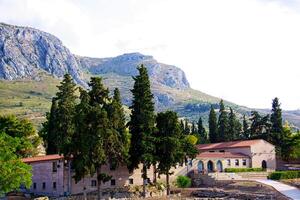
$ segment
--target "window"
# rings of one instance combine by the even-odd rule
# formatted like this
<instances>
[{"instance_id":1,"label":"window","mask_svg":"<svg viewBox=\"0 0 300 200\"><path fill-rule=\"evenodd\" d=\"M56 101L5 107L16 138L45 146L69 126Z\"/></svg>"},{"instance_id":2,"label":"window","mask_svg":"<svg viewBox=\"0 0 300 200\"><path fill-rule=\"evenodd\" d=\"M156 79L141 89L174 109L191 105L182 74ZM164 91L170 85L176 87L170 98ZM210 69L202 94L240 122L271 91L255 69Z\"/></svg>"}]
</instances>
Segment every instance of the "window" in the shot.
<instances>
[{"instance_id":1,"label":"window","mask_svg":"<svg viewBox=\"0 0 300 200\"><path fill-rule=\"evenodd\" d=\"M130 178L129 180L129 184L133 184L133 178Z\"/></svg>"},{"instance_id":2,"label":"window","mask_svg":"<svg viewBox=\"0 0 300 200\"><path fill-rule=\"evenodd\" d=\"M98 186L97 185L97 184L96 180L92 180L91 182L91 186L94 187Z\"/></svg>"},{"instance_id":3,"label":"window","mask_svg":"<svg viewBox=\"0 0 300 200\"><path fill-rule=\"evenodd\" d=\"M57 162L53 162L52 165L52 170L53 172L57 172Z\"/></svg>"},{"instance_id":4,"label":"window","mask_svg":"<svg viewBox=\"0 0 300 200\"><path fill-rule=\"evenodd\" d=\"M33 189L36 189L36 183L33 183Z\"/></svg>"},{"instance_id":5,"label":"window","mask_svg":"<svg viewBox=\"0 0 300 200\"><path fill-rule=\"evenodd\" d=\"M219 152L225 152L225 150L219 150Z\"/></svg>"},{"instance_id":6,"label":"window","mask_svg":"<svg viewBox=\"0 0 300 200\"><path fill-rule=\"evenodd\" d=\"M235 166L239 166L239 160L237 158L235 161Z\"/></svg>"},{"instance_id":7,"label":"window","mask_svg":"<svg viewBox=\"0 0 300 200\"><path fill-rule=\"evenodd\" d=\"M216 152L212 150L208 151L212 153L212 152Z\"/></svg>"},{"instance_id":8,"label":"window","mask_svg":"<svg viewBox=\"0 0 300 200\"><path fill-rule=\"evenodd\" d=\"M115 186L116 184L116 183L115 179L111 179L111 186Z\"/></svg>"},{"instance_id":9,"label":"window","mask_svg":"<svg viewBox=\"0 0 300 200\"><path fill-rule=\"evenodd\" d=\"M242 165L245 166L246 166L246 159L243 159L242 161Z\"/></svg>"},{"instance_id":10,"label":"window","mask_svg":"<svg viewBox=\"0 0 300 200\"><path fill-rule=\"evenodd\" d=\"M231 160L229 159L227 159L227 166L231 166Z\"/></svg>"},{"instance_id":11,"label":"window","mask_svg":"<svg viewBox=\"0 0 300 200\"><path fill-rule=\"evenodd\" d=\"M44 181L42 184L42 189L45 189L46 187L46 183Z\"/></svg>"},{"instance_id":12,"label":"window","mask_svg":"<svg viewBox=\"0 0 300 200\"><path fill-rule=\"evenodd\" d=\"M56 189L56 182L53 182L53 189Z\"/></svg>"}]
</instances>

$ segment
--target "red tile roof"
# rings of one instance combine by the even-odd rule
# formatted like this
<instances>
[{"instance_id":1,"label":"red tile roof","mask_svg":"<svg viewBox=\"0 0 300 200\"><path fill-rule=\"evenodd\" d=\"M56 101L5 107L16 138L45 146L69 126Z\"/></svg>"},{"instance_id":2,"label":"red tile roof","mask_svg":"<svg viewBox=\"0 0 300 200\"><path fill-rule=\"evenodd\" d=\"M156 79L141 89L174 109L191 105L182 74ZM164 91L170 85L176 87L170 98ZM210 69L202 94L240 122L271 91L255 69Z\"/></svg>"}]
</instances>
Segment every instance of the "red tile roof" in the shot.
<instances>
[{"instance_id":1,"label":"red tile roof","mask_svg":"<svg viewBox=\"0 0 300 200\"><path fill-rule=\"evenodd\" d=\"M20 159L25 163L39 162L43 161L58 160L64 158L62 155L56 154L52 154L54 155L47 155L32 157Z\"/></svg>"},{"instance_id":2,"label":"red tile roof","mask_svg":"<svg viewBox=\"0 0 300 200\"><path fill-rule=\"evenodd\" d=\"M203 152L199 154L198 153L197 158L248 158L248 156L240 153L224 152Z\"/></svg>"},{"instance_id":3,"label":"red tile roof","mask_svg":"<svg viewBox=\"0 0 300 200\"><path fill-rule=\"evenodd\" d=\"M245 147L249 147L263 140L259 139L255 139L257 140L245 140L241 141L225 142L218 143L206 144L201 144L196 147L201 151L202 150L220 149L232 148Z\"/></svg>"}]
</instances>

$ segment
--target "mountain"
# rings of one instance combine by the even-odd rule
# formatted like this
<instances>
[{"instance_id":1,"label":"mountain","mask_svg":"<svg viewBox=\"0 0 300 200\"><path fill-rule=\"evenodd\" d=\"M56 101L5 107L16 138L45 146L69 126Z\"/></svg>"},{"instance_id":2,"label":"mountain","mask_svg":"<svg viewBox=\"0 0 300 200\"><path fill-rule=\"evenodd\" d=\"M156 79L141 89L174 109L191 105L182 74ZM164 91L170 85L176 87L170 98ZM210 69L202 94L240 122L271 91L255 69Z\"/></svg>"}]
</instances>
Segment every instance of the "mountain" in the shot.
<instances>
[{"instance_id":1,"label":"mountain","mask_svg":"<svg viewBox=\"0 0 300 200\"><path fill-rule=\"evenodd\" d=\"M75 82L83 87L88 88L87 83L91 76L98 76L102 77L105 84L112 90L116 87L120 88L123 103L127 106L131 104L131 95L130 90L133 86L133 81L132 77L138 73L136 66L143 64L147 67L149 74L157 112L169 109L178 112L181 117L186 117L192 120L197 120L200 115L206 120L211 105L218 107L219 98L211 96L202 92L192 89L183 71L176 66L160 63L151 56L142 54L137 52L124 54L116 57L104 58L91 58L72 54L68 48L56 37L48 33L33 28L16 26L0 23L0 112L6 114L15 114L22 117L31 118L38 126L44 120L45 114L50 108L51 99L57 90L56 86L59 82L65 73L69 73L73 78ZM226 105L233 107L239 116L243 114L249 114L250 110L249 108L239 106L233 103L225 101ZM289 116L293 116L293 123L299 123L300 128L300 112L289 113Z\"/></svg>"}]
</instances>

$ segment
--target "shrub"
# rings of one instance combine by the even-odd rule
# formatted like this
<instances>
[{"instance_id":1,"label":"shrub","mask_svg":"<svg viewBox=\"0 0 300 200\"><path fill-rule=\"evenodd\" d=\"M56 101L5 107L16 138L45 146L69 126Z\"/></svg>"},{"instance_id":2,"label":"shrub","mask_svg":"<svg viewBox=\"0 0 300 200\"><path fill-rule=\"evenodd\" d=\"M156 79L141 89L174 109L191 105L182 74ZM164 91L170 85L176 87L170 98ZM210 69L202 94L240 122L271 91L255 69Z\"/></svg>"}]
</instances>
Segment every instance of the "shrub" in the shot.
<instances>
[{"instance_id":1,"label":"shrub","mask_svg":"<svg viewBox=\"0 0 300 200\"><path fill-rule=\"evenodd\" d=\"M300 171L275 171L277 172L272 172L268 177L269 179L276 180L287 179L291 179L300 178Z\"/></svg>"},{"instance_id":2,"label":"shrub","mask_svg":"<svg viewBox=\"0 0 300 200\"><path fill-rule=\"evenodd\" d=\"M225 172L260 172L265 171L261 168L225 168Z\"/></svg>"},{"instance_id":3,"label":"shrub","mask_svg":"<svg viewBox=\"0 0 300 200\"><path fill-rule=\"evenodd\" d=\"M178 176L176 180L176 186L180 188L186 188L191 186L191 179L189 177L185 176Z\"/></svg>"}]
</instances>

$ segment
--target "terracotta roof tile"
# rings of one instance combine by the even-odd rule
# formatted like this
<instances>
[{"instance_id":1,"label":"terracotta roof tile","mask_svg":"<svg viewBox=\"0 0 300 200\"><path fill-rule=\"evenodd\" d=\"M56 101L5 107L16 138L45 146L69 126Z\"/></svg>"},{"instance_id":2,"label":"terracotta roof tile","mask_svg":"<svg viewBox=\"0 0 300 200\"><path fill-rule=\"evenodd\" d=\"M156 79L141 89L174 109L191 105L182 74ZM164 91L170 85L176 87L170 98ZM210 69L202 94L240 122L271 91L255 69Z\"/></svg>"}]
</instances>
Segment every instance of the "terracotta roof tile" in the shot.
<instances>
[{"instance_id":1,"label":"terracotta roof tile","mask_svg":"<svg viewBox=\"0 0 300 200\"><path fill-rule=\"evenodd\" d=\"M203 152L199 154L198 153L197 158L248 158L248 156L240 153L224 152Z\"/></svg>"},{"instance_id":2,"label":"terracotta roof tile","mask_svg":"<svg viewBox=\"0 0 300 200\"><path fill-rule=\"evenodd\" d=\"M200 150L220 149L232 148L243 147L249 147L263 140L259 139L255 140L244 140L240 141L224 142L219 143L205 144L201 144L196 147Z\"/></svg>"},{"instance_id":3,"label":"terracotta roof tile","mask_svg":"<svg viewBox=\"0 0 300 200\"><path fill-rule=\"evenodd\" d=\"M39 162L43 161L58 160L64 158L62 155L56 154L52 154L54 155L48 155L38 156L26 158L20 159L25 163Z\"/></svg>"}]
</instances>

